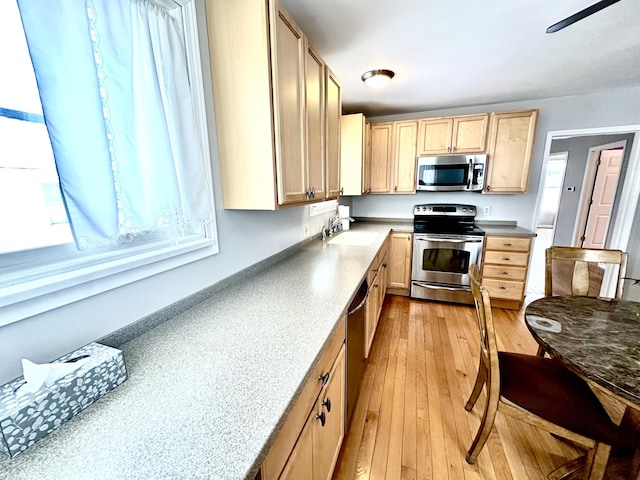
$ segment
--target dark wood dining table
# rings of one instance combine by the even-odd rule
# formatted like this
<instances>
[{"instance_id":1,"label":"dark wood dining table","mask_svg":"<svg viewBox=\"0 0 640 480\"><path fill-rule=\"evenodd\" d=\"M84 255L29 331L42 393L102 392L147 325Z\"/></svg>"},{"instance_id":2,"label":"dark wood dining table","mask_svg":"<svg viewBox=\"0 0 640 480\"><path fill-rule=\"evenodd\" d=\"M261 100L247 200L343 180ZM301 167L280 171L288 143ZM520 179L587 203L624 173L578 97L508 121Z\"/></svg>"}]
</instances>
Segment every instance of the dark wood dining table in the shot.
<instances>
[{"instance_id":1,"label":"dark wood dining table","mask_svg":"<svg viewBox=\"0 0 640 480\"><path fill-rule=\"evenodd\" d=\"M525 322L536 341L550 354L562 360L566 366L585 379L599 395L609 401L604 403L613 421L620 424L628 408L640 410L640 302L577 296L556 296L538 299L527 305L525 312ZM601 445L596 452L596 458L589 478L602 478L611 447Z\"/></svg>"}]
</instances>

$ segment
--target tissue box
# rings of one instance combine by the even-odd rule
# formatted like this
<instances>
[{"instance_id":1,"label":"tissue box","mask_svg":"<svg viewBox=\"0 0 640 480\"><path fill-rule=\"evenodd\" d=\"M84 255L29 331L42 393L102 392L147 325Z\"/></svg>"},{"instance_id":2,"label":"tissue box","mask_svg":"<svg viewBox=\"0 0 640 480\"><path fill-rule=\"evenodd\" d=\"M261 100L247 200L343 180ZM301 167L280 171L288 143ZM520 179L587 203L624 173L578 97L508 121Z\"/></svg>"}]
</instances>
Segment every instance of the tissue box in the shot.
<instances>
[{"instance_id":1,"label":"tissue box","mask_svg":"<svg viewBox=\"0 0 640 480\"><path fill-rule=\"evenodd\" d=\"M84 355L90 355L77 370L59 379L51 387L44 386L34 393L16 395L16 390L25 383L22 376L0 387L0 450L11 457L20 453L79 412L128 379L123 356L120 350L96 343L92 343L63 356L53 362L63 362Z\"/></svg>"}]
</instances>

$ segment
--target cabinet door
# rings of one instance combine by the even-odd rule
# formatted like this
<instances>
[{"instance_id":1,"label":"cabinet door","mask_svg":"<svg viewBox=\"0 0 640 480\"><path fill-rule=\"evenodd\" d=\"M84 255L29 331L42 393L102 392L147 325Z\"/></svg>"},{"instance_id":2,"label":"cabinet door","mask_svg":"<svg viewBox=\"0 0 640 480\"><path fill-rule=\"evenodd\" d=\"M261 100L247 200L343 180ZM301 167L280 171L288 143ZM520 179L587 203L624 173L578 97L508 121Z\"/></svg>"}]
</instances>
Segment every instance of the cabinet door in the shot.
<instances>
[{"instance_id":1,"label":"cabinet door","mask_svg":"<svg viewBox=\"0 0 640 480\"><path fill-rule=\"evenodd\" d=\"M528 186L529 172L537 118L537 110L527 110L525 111L503 112L493 113L491 120L491 131L489 139L487 174L485 180L485 189L483 193L525 193Z\"/></svg>"},{"instance_id":2,"label":"cabinet door","mask_svg":"<svg viewBox=\"0 0 640 480\"><path fill-rule=\"evenodd\" d=\"M376 331L378 325L381 314L383 307L385 297L387 288L388 276L388 253L383 258L383 259L380 265L379 278L378 299L378 307L376 319Z\"/></svg>"},{"instance_id":3,"label":"cabinet door","mask_svg":"<svg viewBox=\"0 0 640 480\"><path fill-rule=\"evenodd\" d=\"M318 401L317 408L317 415L324 415L325 421L324 426L318 418L313 425L313 480L331 480L340 450L344 436L345 416L345 364L343 347L337 357L328 382ZM312 477L299 476L299 479Z\"/></svg>"},{"instance_id":4,"label":"cabinet door","mask_svg":"<svg viewBox=\"0 0 640 480\"><path fill-rule=\"evenodd\" d=\"M222 197L224 208L231 209L275 210L277 206L274 133L273 98L274 73L271 67L271 48L273 41L269 26L271 7L268 11L266 2L235 1L231 2L207 1L206 9L211 67L213 94Z\"/></svg>"},{"instance_id":5,"label":"cabinet door","mask_svg":"<svg viewBox=\"0 0 640 480\"><path fill-rule=\"evenodd\" d=\"M365 117L364 124L364 152L362 172L362 193L365 194L371 193L371 125Z\"/></svg>"},{"instance_id":6,"label":"cabinet door","mask_svg":"<svg viewBox=\"0 0 640 480\"><path fill-rule=\"evenodd\" d=\"M418 129L418 121L394 122L394 135L393 139L394 147L394 167L393 169L395 174L394 193L416 193L416 152Z\"/></svg>"},{"instance_id":7,"label":"cabinet door","mask_svg":"<svg viewBox=\"0 0 640 480\"><path fill-rule=\"evenodd\" d=\"M412 249L412 234L408 233L391 233L390 238L389 269L387 286L390 288L399 288L406 289L410 288Z\"/></svg>"},{"instance_id":8,"label":"cabinet door","mask_svg":"<svg viewBox=\"0 0 640 480\"><path fill-rule=\"evenodd\" d=\"M379 310L379 296L377 292L380 288L380 274L374 276L373 280L369 283L369 294L366 302L365 313L365 357L368 358L374 337L377 325L377 314Z\"/></svg>"},{"instance_id":9,"label":"cabinet door","mask_svg":"<svg viewBox=\"0 0 640 480\"><path fill-rule=\"evenodd\" d=\"M392 188L391 165L393 142L393 123L385 123L383 124L374 124L371 128L371 193L390 193Z\"/></svg>"},{"instance_id":10,"label":"cabinet door","mask_svg":"<svg viewBox=\"0 0 640 480\"><path fill-rule=\"evenodd\" d=\"M327 180L326 195L326 199L336 199L340 194L340 141L341 109L341 84L335 75L325 66L326 77L325 75L326 95L325 109L326 115L326 176Z\"/></svg>"},{"instance_id":11,"label":"cabinet door","mask_svg":"<svg viewBox=\"0 0 640 480\"><path fill-rule=\"evenodd\" d=\"M304 83L305 42L302 32L278 2L272 21L272 40L274 95L274 106L278 195L279 204L303 202L307 200L307 173L306 169Z\"/></svg>"},{"instance_id":12,"label":"cabinet door","mask_svg":"<svg viewBox=\"0 0 640 480\"><path fill-rule=\"evenodd\" d=\"M465 153L481 153L486 151L486 141L489 116L488 114L479 115L454 117L453 121L452 138L452 153L464 154Z\"/></svg>"},{"instance_id":13,"label":"cabinet door","mask_svg":"<svg viewBox=\"0 0 640 480\"><path fill-rule=\"evenodd\" d=\"M296 444L291 454L279 479L280 480L314 479L313 474L313 429L315 421L315 410L308 419Z\"/></svg>"},{"instance_id":14,"label":"cabinet door","mask_svg":"<svg viewBox=\"0 0 640 480\"><path fill-rule=\"evenodd\" d=\"M343 195L360 195L364 190L365 186L363 177L363 173L365 153L365 128L369 128L364 115L360 113L341 115L340 140L340 184Z\"/></svg>"},{"instance_id":15,"label":"cabinet door","mask_svg":"<svg viewBox=\"0 0 640 480\"><path fill-rule=\"evenodd\" d=\"M326 164L325 155L325 66L323 61L311 45L307 45L305 56L306 124L306 146L307 150L306 157L308 173L308 180L305 188L311 189L312 193L311 199L325 199L325 168Z\"/></svg>"},{"instance_id":16,"label":"cabinet door","mask_svg":"<svg viewBox=\"0 0 640 480\"><path fill-rule=\"evenodd\" d=\"M449 117L436 118L423 119L419 121L418 145L417 150L417 155L430 155L451 153L451 141L453 122L453 118Z\"/></svg>"},{"instance_id":17,"label":"cabinet door","mask_svg":"<svg viewBox=\"0 0 640 480\"><path fill-rule=\"evenodd\" d=\"M389 273L389 254L387 254L384 259L382 266L383 276L382 283L381 304L381 308L385 297L387 292Z\"/></svg>"}]
</instances>

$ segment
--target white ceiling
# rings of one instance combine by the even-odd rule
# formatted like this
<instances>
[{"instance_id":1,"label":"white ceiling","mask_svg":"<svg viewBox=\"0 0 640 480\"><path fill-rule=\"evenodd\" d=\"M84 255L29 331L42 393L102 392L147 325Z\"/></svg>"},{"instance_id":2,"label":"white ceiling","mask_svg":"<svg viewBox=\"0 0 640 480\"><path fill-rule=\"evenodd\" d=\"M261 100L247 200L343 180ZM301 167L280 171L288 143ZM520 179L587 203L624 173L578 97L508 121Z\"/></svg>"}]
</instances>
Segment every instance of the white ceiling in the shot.
<instances>
[{"instance_id":1,"label":"white ceiling","mask_svg":"<svg viewBox=\"0 0 640 480\"><path fill-rule=\"evenodd\" d=\"M342 83L344 113L362 112L372 116L593 93L640 86L640 0L623 0L556 33L545 34L546 27L592 4L597 0L497 0L489 1L465 0L282 0L286 8ZM377 91L366 88L359 78L365 71L379 68L392 69L396 75L387 88Z\"/></svg>"}]
</instances>

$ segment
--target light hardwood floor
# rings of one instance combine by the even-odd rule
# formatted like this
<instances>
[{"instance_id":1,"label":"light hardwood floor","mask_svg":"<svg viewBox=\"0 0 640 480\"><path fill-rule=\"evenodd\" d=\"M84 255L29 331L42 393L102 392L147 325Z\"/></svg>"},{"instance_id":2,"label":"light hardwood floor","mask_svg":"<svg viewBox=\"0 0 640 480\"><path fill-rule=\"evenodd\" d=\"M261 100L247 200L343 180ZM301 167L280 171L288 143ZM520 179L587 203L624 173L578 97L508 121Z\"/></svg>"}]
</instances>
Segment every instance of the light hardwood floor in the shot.
<instances>
[{"instance_id":1,"label":"light hardwood floor","mask_svg":"<svg viewBox=\"0 0 640 480\"><path fill-rule=\"evenodd\" d=\"M492 434L474 465L466 464L465 456L479 425L485 398L483 393L473 411L468 413L464 408L477 372L479 341L474 307L470 307L414 300L404 297L387 295L378 329L349 432L334 474L334 480L399 479L471 480L498 479L530 480L546 478L548 473L570 460L579 456L582 452L538 429L498 413ZM538 348L522 319L522 312L493 309L499 349L534 354Z\"/></svg>"}]
</instances>

